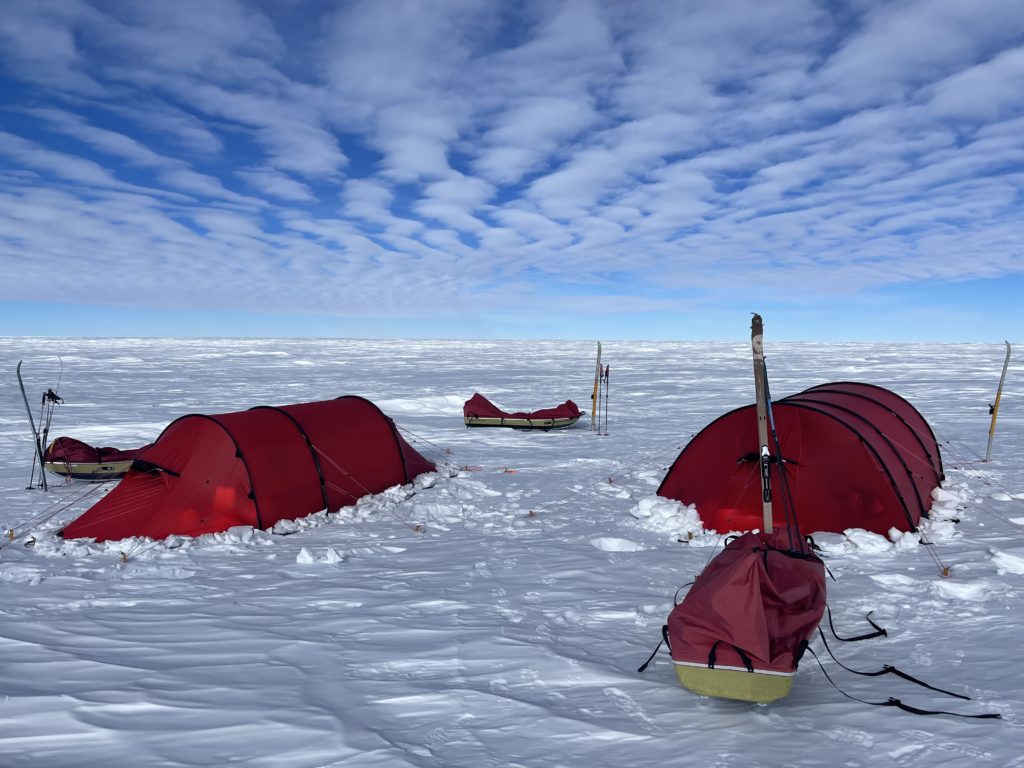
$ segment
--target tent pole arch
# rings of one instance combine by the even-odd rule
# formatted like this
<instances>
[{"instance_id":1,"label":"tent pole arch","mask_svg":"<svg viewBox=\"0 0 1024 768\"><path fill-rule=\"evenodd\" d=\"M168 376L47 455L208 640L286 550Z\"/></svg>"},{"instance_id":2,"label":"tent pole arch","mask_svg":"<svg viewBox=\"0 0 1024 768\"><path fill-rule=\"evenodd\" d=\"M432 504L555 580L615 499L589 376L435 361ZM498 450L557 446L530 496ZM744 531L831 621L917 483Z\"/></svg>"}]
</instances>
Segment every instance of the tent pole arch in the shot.
<instances>
[{"instance_id":1,"label":"tent pole arch","mask_svg":"<svg viewBox=\"0 0 1024 768\"><path fill-rule=\"evenodd\" d=\"M912 483L917 503L922 515L926 517L926 510L917 485L913 480L914 476L912 471L906 462L900 449L890 440L888 436L861 414L839 405L822 401L802 399L799 402L823 405L843 411L865 423L867 427L875 431L878 435L893 451Z\"/></svg>"},{"instance_id":2,"label":"tent pole arch","mask_svg":"<svg viewBox=\"0 0 1024 768\"><path fill-rule=\"evenodd\" d=\"M941 480L946 478L942 469L941 452L938 440L930 424L913 404L891 391L877 385L862 382L846 381L828 383L809 388L789 397L797 397L819 390L827 390L862 398L879 403L892 412L905 423L920 440L922 434L926 434L931 438L931 444L935 446L934 464ZM904 404L916 415L924 429L923 433L921 429L908 421L902 414L879 400L868 396L862 392L840 388L845 386L851 386L857 389L873 390L894 397ZM931 457L932 453L925 445L925 449Z\"/></svg>"},{"instance_id":3,"label":"tent pole arch","mask_svg":"<svg viewBox=\"0 0 1024 768\"><path fill-rule=\"evenodd\" d=\"M801 398L805 395L812 395L818 392L825 392L847 396L873 403L884 409L903 423L914 437L921 449L928 458L936 472L940 481L945 479L942 468L941 451L933 431L919 411L914 410L928 428L932 444L936 447L934 453L923 439L920 430L906 420L904 416L884 402L860 392L834 388L830 385L822 385L810 388L790 397L795 398ZM839 382L841 383L856 384L858 386L879 388L872 385L853 382Z\"/></svg>"},{"instance_id":4,"label":"tent pole arch","mask_svg":"<svg viewBox=\"0 0 1024 768\"><path fill-rule=\"evenodd\" d=\"M325 479L317 453L308 435L302 425L291 414L276 406L270 406L262 405L254 407L248 410L254 410L263 409L275 411L287 417L302 437L312 458L318 477L320 488L325 510L330 511Z\"/></svg>"},{"instance_id":5,"label":"tent pole arch","mask_svg":"<svg viewBox=\"0 0 1024 768\"><path fill-rule=\"evenodd\" d=\"M786 406L799 408L809 411L818 413L842 425L855 435L868 449L881 469L889 480L889 484L900 503L902 509L912 532L916 532L917 528L913 521L907 501L901 493L891 472L873 445L855 428L833 415L814 407L793 402L787 402Z\"/></svg>"},{"instance_id":6,"label":"tent pole arch","mask_svg":"<svg viewBox=\"0 0 1024 768\"><path fill-rule=\"evenodd\" d=\"M356 395L345 395L334 399L339 400L349 399L362 401L372 407L380 416L388 426L394 441L395 448L398 453L399 460L401 463L404 483L410 482L409 471L405 453L402 449L401 439L394 421L389 417L374 403L366 398Z\"/></svg>"}]
</instances>

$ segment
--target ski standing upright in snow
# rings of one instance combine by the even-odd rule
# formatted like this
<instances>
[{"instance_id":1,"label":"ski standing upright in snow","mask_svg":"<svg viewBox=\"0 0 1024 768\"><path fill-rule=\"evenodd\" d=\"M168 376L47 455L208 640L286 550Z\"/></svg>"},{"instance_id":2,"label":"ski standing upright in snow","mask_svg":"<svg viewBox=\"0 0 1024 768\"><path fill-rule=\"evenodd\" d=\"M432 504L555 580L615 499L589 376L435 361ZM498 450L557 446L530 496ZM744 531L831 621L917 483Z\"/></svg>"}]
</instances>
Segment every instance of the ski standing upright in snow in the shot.
<instances>
[{"instance_id":1,"label":"ski standing upright in snow","mask_svg":"<svg viewBox=\"0 0 1024 768\"><path fill-rule=\"evenodd\" d=\"M990 407L991 420L985 458L984 462L989 462L991 458L992 445L994 438L997 417L1011 353L1011 344L1006 340L1006 350L1004 362L1000 379L994 403Z\"/></svg>"},{"instance_id":2,"label":"ski standing upright in snow","mask_svg":"<svg viewBox=\"0 0 1024 768\"><path fill-rule=\"evenodd\" d=\"M29 403L21 373L21 367L24 361L19 361L16 370L16 374L29 421L31 430L33 443L35 447L29 484L26 489L32 489L34 485L36 459L38 459L40 471L40 483L44 491L48 489L45 475L43 457L43 450Z\"/></svg>"},{"instance_id":3,"label":"ski standing upright in snow","mask_svg":"<svg viewBox=\"0 0 1024 768\"><path fill-rule=\"evenodd\" d=\"M773 516L770 480L770 452L768 442L767 403L765 387L765 365L763 347L763 322L761 316L755 313L751 325L751 338L755 384L757 425L762 491L763 532L770 535L773 530Z\"/></svg>"}]
</instances>

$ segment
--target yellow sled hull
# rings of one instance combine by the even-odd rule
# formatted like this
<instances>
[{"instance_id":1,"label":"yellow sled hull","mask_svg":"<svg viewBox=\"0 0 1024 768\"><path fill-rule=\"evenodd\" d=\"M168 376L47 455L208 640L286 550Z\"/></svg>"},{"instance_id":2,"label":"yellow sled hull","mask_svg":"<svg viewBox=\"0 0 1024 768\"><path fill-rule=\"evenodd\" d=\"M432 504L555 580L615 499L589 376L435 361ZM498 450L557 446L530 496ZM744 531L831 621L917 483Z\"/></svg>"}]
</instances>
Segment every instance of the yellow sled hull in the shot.
<instances>
[{"instance_id":1,"label":"yellow sled hull","mask_svg":"<svg viewBox=\"0 0 1024 768\"><path fill-rule=\"evenodd\" d=\"M540 430L545 431L570 427L578 421L579 417L554 418L550 419L505 418L493 417L468 417L464 417L464 422L467 427L503 427L521 430Z\"/></svg>"},{"instance_id":2,"label":"yellow sled hull","mask_svg":"<svg viewBox=\"0 0 1024 768\"><path fill-rule=\"evenodd\" d=\"M92 482L103 482L121 478L127 473L131 466L132 460L101 463L77 462L48 462L44 464L45 469L54 474L67 478Z\"/></svg>"},{"instance_id":3,"label":"yellow sled hull","mask_svg":"<svg viewBox=\"0 0 1024 768\"><path fill-rule=\"evenodd\" d=\"M681 664L677 662L675 667L678 678L683 686L700 695L759 703L769 703L786 696L791 692L793 678L792 674L778 673L749 672L744 669L710 668L705 665L695 665Z\"/></svg>"}]
</instances>

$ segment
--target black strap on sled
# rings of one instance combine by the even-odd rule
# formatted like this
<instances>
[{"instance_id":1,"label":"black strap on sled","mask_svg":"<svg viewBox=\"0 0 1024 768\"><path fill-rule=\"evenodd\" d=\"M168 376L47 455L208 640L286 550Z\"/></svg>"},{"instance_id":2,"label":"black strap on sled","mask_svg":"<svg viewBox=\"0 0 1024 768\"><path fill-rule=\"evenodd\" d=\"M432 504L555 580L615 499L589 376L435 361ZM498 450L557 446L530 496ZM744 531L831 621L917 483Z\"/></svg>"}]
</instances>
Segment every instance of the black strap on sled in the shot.
<instances>
[{"instance_id":1,"label":"black strap on sled","mask_svg":"<svg viewBox=\"0 0 1024 768\"><path fill-rule=\"evenodd\" d=\"M754 673L752 661L749 656L742 649L732 643L728 644L734 649L739 656L742 662L746 668L747 672ZM709 653L707 665L709 669L715 669L716 653L718 646L724 641L718 640L712 646Z\"/></svg>"},{"instance_id":2,"label":"black strap on sled","mask_svg":"<svg viewBox=\"0 0 1024 768\"><path fill-rule=\"evenodd\" d=\"M855 670L838 661L832 652L825 639L824 635L819 626L819 633L826 649L833 660L841 667L845 670L858 675L869 677L875 677L888 674L892 674L907 681L939 693L966 700L970 700L970 697L933 686L910 675L888 664L883 665L882 669L876 671L870 672Z\"/></svg>"},{"instance_id":3,"label":"black strap on sled","mask_svg":"<svg viewBox=\"0 0 1024 768\"><path fill-rule=\"evenodd\" d=\"M667 624L662 626L662 639L648 658L637 670L638 673L643 673L649 665L651 663L663 644L665 644L671 654L671 646Z\"/></svg>"},{"instance_id":4,"label":"black strap on sled","mask_svg":"<svg viewBox=\"0 0 1024 768\"><path fill-rule=\"evenodd\" d=\"M696 582L692 581L680 586L676 591L673 598L673 605L678 606L680 601L678 600L680 590L693 585Z\"/></svg>"},{"instance_id":5,"label":"black strap on sled","mask_svg":"<svg viewBox=\"0 0 1024 768\"><path fill-rule=\"evenodd\" d=\"M832 686L845 697L863 704L875 706L894 707L913 714L924 715L943 715L973 719L1003 719L1000 713L966 714L936 710L925 710L905 704L901 700L891 697L883 702L872 702L851 695L841 689L828 674L817 655L809 647L808 650L818 663L825 677ZM949 694L957 697L970 700L968 697L957 694ZM940 689L932 689L938 691Z\"/></svg>"},{"instance_id":6,"label":"black strap on sled","mask_svg":"<svg viewBox=\"0 0 1024 768\"><path fill-rule=\"evenodd\" d=\"M878 625L870 619L873 611L869 612L864 618L876 631L852 637L842 637L837 634L834 627L831 610L826 602L826 610L828 615L829 625L833 635L836 639L845 642L852 642L870 639L881 636L887 636L887 631Z\"/></svg>"}]
</instances>

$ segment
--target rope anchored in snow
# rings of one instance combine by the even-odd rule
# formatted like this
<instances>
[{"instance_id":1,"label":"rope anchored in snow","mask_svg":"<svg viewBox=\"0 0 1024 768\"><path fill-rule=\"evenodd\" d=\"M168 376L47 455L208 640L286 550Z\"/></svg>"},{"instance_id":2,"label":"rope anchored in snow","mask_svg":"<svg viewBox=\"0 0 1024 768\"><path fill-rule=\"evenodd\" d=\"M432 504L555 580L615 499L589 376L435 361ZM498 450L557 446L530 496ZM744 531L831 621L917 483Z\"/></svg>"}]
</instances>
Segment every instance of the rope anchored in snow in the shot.
<instances>
[{"instance_id":1,"label":"rope anchored in snow","mask_svg":"<svg viewBox=\"0 0 1024 768\"><path fill-rule=\"evenodd\" d=\"M807 650L817 662L827 681L840 693L847 698L866 705L895 707L907 712L920 715L943 715L973 719L1002 719L1001 714L997 713L965 714L940 710L930 710L914 707L906 704L899 699L890 696L886 701L870 701L851 695L838 686L825 669L820 659L814 651L808 646ZM894 667L885 664L882 670L875 672L863 672L851 669L842 664L832 656L839 666L855 674L869 676L879 676L885 674L893 674L903 679L939 693L966 700L972 700L967 696L947 691L930 685L899 671ZM822 638L824 643L824 634Z\"/></svg>"}]
</instances>

